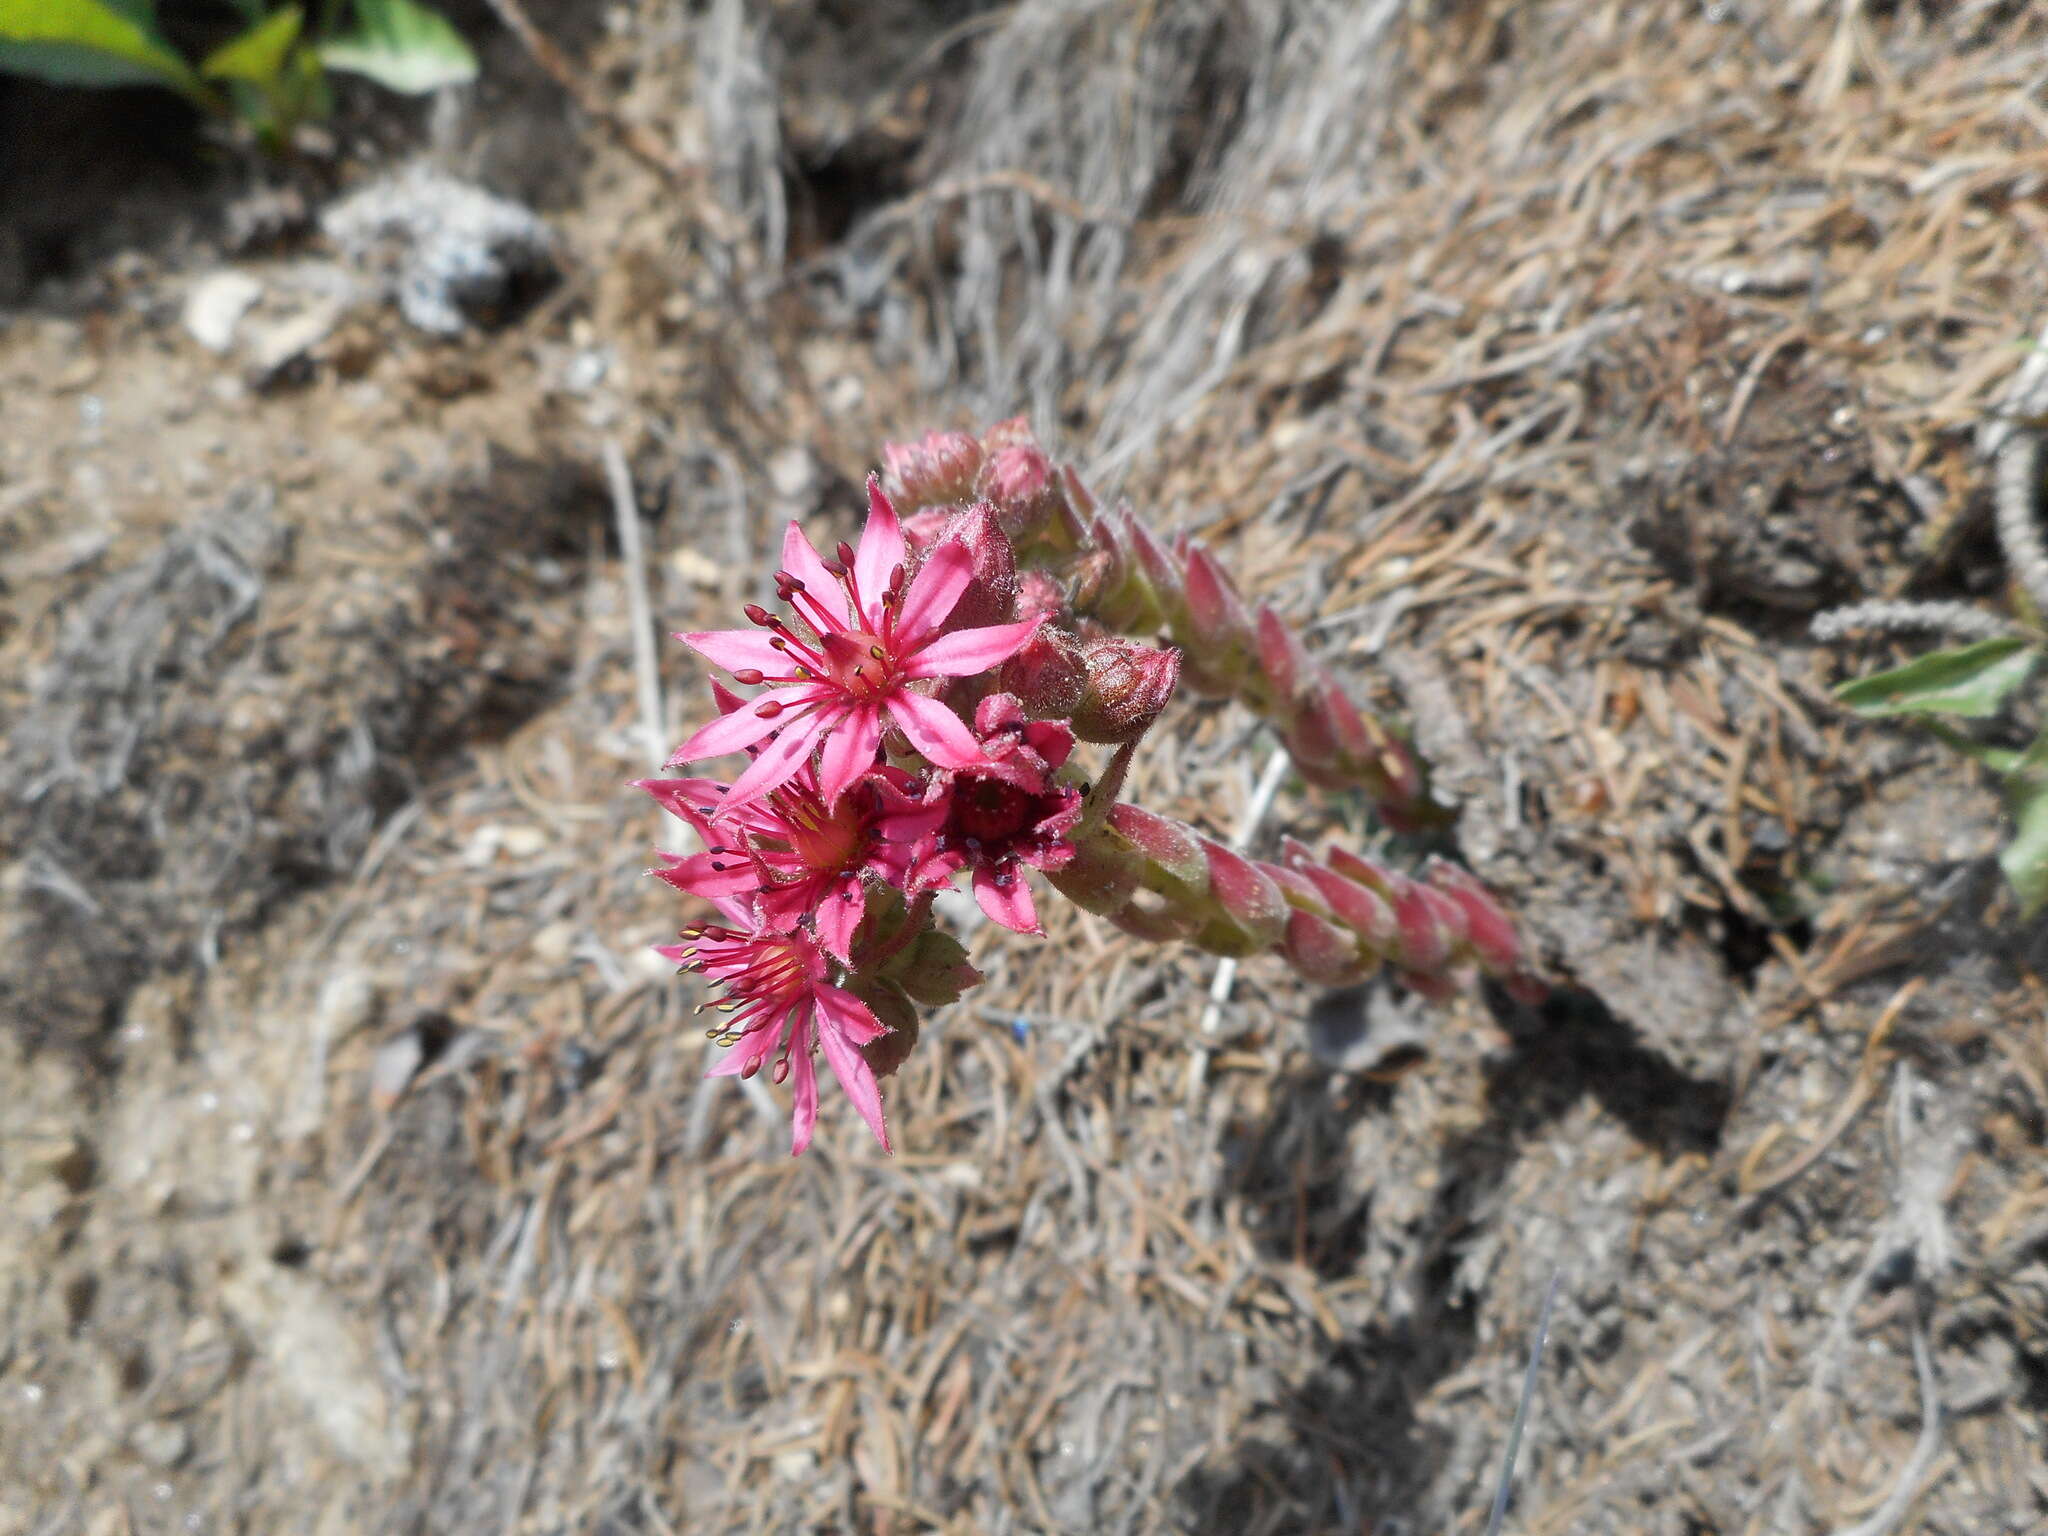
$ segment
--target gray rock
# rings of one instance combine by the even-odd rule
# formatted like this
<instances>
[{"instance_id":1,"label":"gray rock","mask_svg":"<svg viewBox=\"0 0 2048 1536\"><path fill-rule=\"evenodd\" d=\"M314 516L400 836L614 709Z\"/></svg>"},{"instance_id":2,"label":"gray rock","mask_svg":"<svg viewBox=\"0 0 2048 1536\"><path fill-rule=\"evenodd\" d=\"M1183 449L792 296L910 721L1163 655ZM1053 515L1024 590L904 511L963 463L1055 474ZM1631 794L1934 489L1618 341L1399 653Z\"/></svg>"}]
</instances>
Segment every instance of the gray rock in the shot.
<instances>
[{"instance_id":1,"label":"gray rock","mask_svg":"<svg viewBox=\"0 0 2048 1536\"><path fill-rule=\"evenodd\" d=\"M440 335L459 334L469 322L489 325L524 297L553 282L559 273L553 232L533 211L421 163L371 182L326 209L320 227L344 259L364 272L416 328Z\"/></svg>"}]
</instances>

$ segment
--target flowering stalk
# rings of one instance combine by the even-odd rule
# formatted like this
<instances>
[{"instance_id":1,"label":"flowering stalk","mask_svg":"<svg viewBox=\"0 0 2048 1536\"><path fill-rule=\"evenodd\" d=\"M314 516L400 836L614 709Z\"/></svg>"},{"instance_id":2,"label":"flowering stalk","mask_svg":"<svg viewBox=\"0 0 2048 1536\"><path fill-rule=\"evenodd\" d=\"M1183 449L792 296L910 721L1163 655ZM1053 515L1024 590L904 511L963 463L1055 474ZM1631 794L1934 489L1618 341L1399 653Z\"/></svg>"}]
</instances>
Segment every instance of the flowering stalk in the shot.
<instances>
[{"instance_id":1,"label":"flowering stalk","mask_svg":"<svg viewBox=\"0 0 2048 1536\"><path fill-rule=\"evenodd\" d=\"M711 684L717 712L676 751L670 765L744 753L746 765L730 783L706 776L647 779L638 785L701 836L703 852L663 855L657 878L718 914L659 952L714 984L729 1022L712 1036L730 1051L713 1074L767 1075L792 1093L795 1151L809 1144L818 1114L818 1055L886 1149L881 1086L917 1045L921 1009L946 1005L983 979L936 917L936 894L964 879L987 920L1023 935L1043 936L1035 878L1131 933L1235 957L1277 954L1318 984L1354 983L1384 966L1433 999L1482 973L1525 995L1540 989L1513 926L1487 888L1457 866L1433 859L1416 878L1337 849L1320 858L1289 840L1276 863L1247 858L1175 821L1118 801L1139 745L1185 679L1200 692L1238 697L1277 724L1305 778L1322 785L1363 785L1397 828L1441 825L1415 754L1393 730L1363 714L1269 608L1251 615L1208 550L1184 538L1162 547L1125 508L1102 514L1076 476L1051 462L1020 419L980 437L944 433L889 449L857 547L841 542L826 559L792 523L772 579L779 610L749 604L750 629L694 631L679 637L732 679ZM1114 749L1088 789L1074 754L1078 742ZM1102 627L1170 636L1177 646L1121 638Z\"/></svg>"},{"instance_id":2,"label":"flowering stalk","mask_svg":"<svg viewBox=\"0 0 2048 1536\"><path fill-rule=\"evenodd\" d=\"M1303 778L1321 788L1363 790L1392 829L1413 832L1441 829L1452 818L1430 794L1425 766L1403 733L1359 707L1333 673L1310 655L1295 631L1267 604L1251 612L1209 549L1183 533L1164 546L1126 504L1104 511L1071 468L1053 465L1021 418L1000 424L978 441L966 433L932 433L916 445L889 445L890 487L917 507L934 510L969 496L985 498L1018 550L1068 575L1072 612L1123 634L1165 634L1184 652L1181 680L1201 696L1234 698L1275 726Z\"/></svg>"},{"instance_id":3,"label":"flowering stalk","mask_svg":"<svg viewBox=\"0 0 2048 1536\"><path fill-rule=\"evenodd\" d=\"M1073 860L1047 877L1070 900L1134 935L1156 941L1179 940L1220 956L1277 953L1308 979L1324 986L1351 985L1390 965L1410 987L1437 1000L1449 996L1460 976L1477 970L1526 998L1543 993L1512 923L1483 883L1449 861L1431 859L1420 881L1338 848L1319 861L1305 845L1287 838L1279 864L1245 858L1178 821L1126 804L1116 804L1076 836Z\"/></svg>"}]
</instances>

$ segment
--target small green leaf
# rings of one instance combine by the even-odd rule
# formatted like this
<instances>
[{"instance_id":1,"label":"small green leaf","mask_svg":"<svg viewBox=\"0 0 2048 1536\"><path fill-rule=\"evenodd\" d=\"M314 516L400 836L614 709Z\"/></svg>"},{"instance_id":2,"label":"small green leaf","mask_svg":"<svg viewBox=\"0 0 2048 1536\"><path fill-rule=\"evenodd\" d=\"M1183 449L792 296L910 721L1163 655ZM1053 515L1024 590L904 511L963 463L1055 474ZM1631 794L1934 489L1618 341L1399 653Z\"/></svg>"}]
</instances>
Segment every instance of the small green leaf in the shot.
<instances>
[{"instance_id":1,"label":"small green leaf","mask_svg":"<svg viewBox=\"0 0 2048 1536\"><path fill-rule=\"evenodd\" d=\"M2014 836L2000 854L2000 865L2021 901L2024 917L2033 918L2048 902L2048 783L2015 779L2009 783L2009 806L2015 822Z\"/></svg>"},{"instance_id":2,"label":"small green leaf","mask_svg":"<svg viewBox=\"0 0 2048 1536\"><path fill-rule=\"evenodd\" d=\"M206 78L244 81L267 93L279 79L301 31L302 15L297 5L287 5L233 39L207 57L200 68Z\"/></svg>"},{"instance_id":3,"label":"small green leaf","mask_svg":"<svg viewBox=\"0 0 2048 1536\"><path fill-rule=\"evenodd\" d=\"M216 104L194 72L154 31L149 0L0 0L0 70L34 75L54 83L88 85L165 84L206 105Z\"/></svg>"},{"instance_id":4,"label":"small green leaf","mask_svg":"<svg viewBox=\"0 0 2048 1536\"><path fill-rule=\"evenodd\" d=\"M449 22L438 13L410 0L356 0L357 29L349 35L321 45L319 53L328 68L362 75L389 89L417 95L475 79L478 68L474 54Z\"/></svg>"},{"instance_id":5,"label":"small green leaf","mask_svg":"<svg viewBox=\"0 0 2048 1536\"><path fill-rule=\"evenodd\" d=\"M2005 699L2030 675L2041 653L2021 637L1997 637L1960 648L1930 653L1900 667L1846 683L1835 689L1837 699L1869 718L1945 713L1971 719L1995 716Z\"/></svg>"}]
</instances>

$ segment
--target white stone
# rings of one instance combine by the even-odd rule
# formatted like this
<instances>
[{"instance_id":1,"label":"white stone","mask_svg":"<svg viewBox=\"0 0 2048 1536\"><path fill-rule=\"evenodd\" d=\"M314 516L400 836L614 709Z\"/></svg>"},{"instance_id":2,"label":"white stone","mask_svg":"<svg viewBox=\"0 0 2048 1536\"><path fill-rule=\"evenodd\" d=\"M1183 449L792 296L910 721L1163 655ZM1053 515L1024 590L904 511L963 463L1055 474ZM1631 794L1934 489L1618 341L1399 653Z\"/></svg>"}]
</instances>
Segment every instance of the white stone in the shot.
<instances>
[{"instance_id":1,"label":"white stone","mask_svg":"<svg viewBox=\"0 0 2048 1536\"><path fill-rule=\"evenodd\" d=\"M200 344L216 354L226 354L234 344L236 332L243 318L263 294L263 285L247 273L233 269L222 269L200 278L188 291L182 317L185 328Z\"/></svg>"}]
</instances>

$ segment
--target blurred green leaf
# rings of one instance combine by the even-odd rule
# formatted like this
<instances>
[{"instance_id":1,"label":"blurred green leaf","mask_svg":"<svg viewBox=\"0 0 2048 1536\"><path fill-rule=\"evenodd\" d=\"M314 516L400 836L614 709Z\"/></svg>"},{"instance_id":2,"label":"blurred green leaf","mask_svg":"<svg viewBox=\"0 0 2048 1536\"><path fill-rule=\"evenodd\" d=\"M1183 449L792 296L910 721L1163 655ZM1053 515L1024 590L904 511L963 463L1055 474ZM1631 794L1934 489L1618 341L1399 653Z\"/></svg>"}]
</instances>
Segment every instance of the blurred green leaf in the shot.
<instances>
[{"instance_id":1,"label":"blurred green leaf","mask_svg":"<svg viewBox=\"0 0 2048 1536\"><path fill-rule=\"evenodd\" d=\"M287 5L216 50L201 64L201 72L206 78L244 81L267 92L279 79L301 31L302 14L296 5Z\"/></svg>"},{"instance_id":2,"label":"blurred green leaf","mask_svg":"<svg viewBox=\"0 0 2048 1536\"><path fill-rule=\"evenodd\" d=\"M2015 833L2000 855L2000 865L2020 899L2024 916L2032 918L2048 903L2048 782L2016 778L2009 782L2009 806L2015 822Z\"/></svg>"},{"instance_id":3,"label":"blurred green leaf","mask_svg":"<svg viewBox=\"0 0 2048 1536\"><path fill-rule=\"evenodd\" d=\"M0 0L0 70L28 74L59 84L103 86L151 83L167 85L205 104L214 102L196 73L154 32L152 0Z\"/></svg>"},{"instance_id":4,"label":"blurred green leaf","mask_svg":"<svg viewBox=\"0 0 2048 1536\"><path fill-rule=\"evenodd\" d=\"M1945 713L1966 718L1986 718L1996 714L2007 697L2029 676L2041 653L2020 637L1997 637L1960 648L1929 653L1906 665L1841 685L1835 692L1841 702L1868 718Z\"/></svg>"},{"instance_id":5,"label":"blurred green leaf","mask_svg":"<svg viewBox=\"0 0 2048 1536\"><path fill-rule=\"evenodd\" d=\"M474 79L478 68L474 54L449 22L438 13L410 0L356 0L357 29L347 36L322 44L318 52L328 68L363 75L391 90L416 95Z\"/></svg>"}]
</instances>

